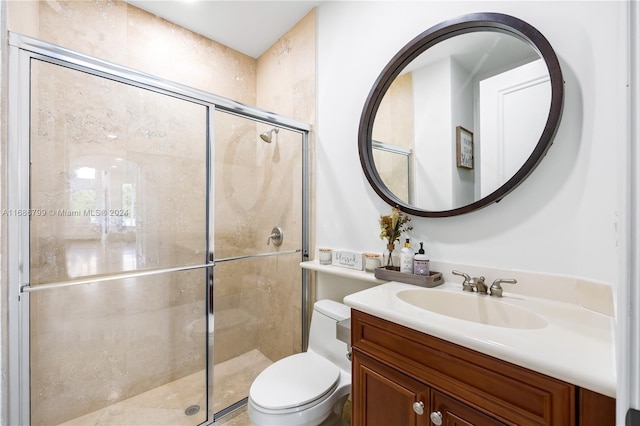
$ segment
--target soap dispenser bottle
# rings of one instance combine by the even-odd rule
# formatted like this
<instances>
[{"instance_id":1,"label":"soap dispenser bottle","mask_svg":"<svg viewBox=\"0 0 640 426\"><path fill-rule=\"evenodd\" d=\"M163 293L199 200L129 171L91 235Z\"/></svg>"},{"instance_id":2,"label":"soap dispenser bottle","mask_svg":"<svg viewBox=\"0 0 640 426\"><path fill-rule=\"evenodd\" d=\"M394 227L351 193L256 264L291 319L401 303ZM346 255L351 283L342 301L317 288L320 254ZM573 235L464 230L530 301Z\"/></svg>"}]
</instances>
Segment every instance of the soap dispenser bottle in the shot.
<instances>
[{"instance_id":1,"label":"soap dispenser bottle","mask_svg":"<svg viewBox=\"0 0 640 426\"><path fill-rule=\"evenodd\" d=\"M425 253L422 242L420 242L420 247L419 252L415 254L413 262L413 270L414 274L418 275L429 276L430 273L429 268L429 261L428 257Z\"/></svg>"},{"instance_id":2,"label":"soap dispenser bottle","mask_svg":"<svg viewBox=\"0 0 640 426\"><path fill-rule=\"evenodd\" d=\"M404 273L413 274L413 266L414 258L413 253L410 249L411 247L410 240L411 239L407 238L403 247L400 252L400 272Z\"/></svg>"}]
</instances>

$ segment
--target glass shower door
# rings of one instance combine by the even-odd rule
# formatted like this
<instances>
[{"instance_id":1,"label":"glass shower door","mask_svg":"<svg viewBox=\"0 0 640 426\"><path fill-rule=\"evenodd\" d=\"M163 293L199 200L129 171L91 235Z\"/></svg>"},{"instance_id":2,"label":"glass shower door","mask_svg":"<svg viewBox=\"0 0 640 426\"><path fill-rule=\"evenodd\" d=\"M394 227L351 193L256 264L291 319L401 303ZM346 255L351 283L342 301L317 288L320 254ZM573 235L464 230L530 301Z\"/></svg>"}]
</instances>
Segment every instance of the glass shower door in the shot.
<instances>
[{"instance_id":1,"label":"glass shower door","mask_svg":"<svg viewBox=\"0 0 640 426\"><path fill-rule=\"evenodd\" d=\"M215 219L214 338L214 383L213 387L214 411L224 413L226 408L240 404L247 398L251 383L262 370L279 359L301 351L302 287L302 273L299 265L302 258L303 236L303 137L301 133L282 128L272 131L275 126L217 110L214 115L215 177ZM278 238L270 238L274 228L279 228L283 237L280 245ZM265 132L272 139L267 143L261 136Z\"/></svg>"},{"instance_id":2,"label":"glass shower door","mask_svg":"<svg viewBox=\"0 0 640 426\"><path fill-rule=\"evenodd\" d=\"M208 156L207 145L208 107L50 63L32 59L31 69L30 200L28 271L30 390L30 424L196 425L207 421L207 301L208 269Z\"/></svg>"}]
</instances>

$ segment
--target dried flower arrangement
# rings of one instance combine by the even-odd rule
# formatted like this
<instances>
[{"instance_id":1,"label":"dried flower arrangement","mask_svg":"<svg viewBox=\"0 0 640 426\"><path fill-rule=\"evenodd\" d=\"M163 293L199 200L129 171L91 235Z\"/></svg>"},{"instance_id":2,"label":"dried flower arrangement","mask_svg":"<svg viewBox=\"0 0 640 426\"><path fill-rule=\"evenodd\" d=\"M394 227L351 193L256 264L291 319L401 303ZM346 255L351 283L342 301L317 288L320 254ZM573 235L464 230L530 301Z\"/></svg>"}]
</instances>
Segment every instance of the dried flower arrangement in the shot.
<instances>
[{"instance_id":1,"label":"dried flower arrangement","mask_svg":"<svg viewBox=\"0 0 640 426\"><path fill-rule=\"evenodd\" d=\"M380 236L381 239L388 239L387 248L389 252L387 263L387 268L393 267L391 254L395 247L395 242L400 240L402 233L412 230L412 226L407 224L412 220L409 216L400 211L398 207L393 207L390 215L381 215L379 221L381 229Z\"/></svg>"}]
</instances>

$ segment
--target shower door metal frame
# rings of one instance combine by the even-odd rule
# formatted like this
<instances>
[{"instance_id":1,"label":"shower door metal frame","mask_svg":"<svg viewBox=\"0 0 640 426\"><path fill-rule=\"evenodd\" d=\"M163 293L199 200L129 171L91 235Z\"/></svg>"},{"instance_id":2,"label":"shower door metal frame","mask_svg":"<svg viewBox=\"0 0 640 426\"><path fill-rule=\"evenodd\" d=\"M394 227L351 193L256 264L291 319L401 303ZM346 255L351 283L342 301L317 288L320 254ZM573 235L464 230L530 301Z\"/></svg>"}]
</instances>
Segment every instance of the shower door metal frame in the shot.
<instances>
[{"instance_id":1,"label":"shower door metal frame","mask_svg":"<svg viewBox=\"0 0 640 426\"><path fill-rule=\"evenodd\" d=\"M207 230L207 254L203 264L183 267L145 270L114 274L107 279L117 279L193 269L203 269L207 274L206 300L207 326L210 330L213 323L213 283L215 263L232 259L215 259L213 251L214 243L213 227L214 217L211 195L214 188L213 166L214 162L214 111L219 110L300 133L302 138L302 249L257 256L286 254L301 251L301 261L309 260L309 139L310 125L302 122L190 87L89 56L34 38L10 32L8 37L9 49L9 65L7 171L7 211L30 211L30 96L31 73L30 64L34 59L181 99L207 107ZM106 280L94 279L71 280L33 287L29 286L29 215L7 217L8 312L9 325L8 342L8 423L21 425L30 423L29 318L29 293L35 291L46 291L54 288L79 285ZM211 388L213 381L213 339L207 339L207 423L215 422ZM302 288L302 347L306 349L309 305L309 273L305 270L301 271Z\"/></svg>"}]
</instances>

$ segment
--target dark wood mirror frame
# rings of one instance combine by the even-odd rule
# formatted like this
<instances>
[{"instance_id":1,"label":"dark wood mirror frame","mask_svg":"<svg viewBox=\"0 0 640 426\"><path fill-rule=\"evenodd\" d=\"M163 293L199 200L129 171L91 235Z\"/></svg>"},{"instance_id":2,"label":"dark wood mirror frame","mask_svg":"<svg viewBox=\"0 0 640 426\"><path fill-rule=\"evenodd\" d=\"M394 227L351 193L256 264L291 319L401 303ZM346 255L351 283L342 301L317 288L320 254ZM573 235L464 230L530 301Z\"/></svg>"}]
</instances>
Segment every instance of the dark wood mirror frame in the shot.
<instances>
[{"instance_id":1,"label":"dark wood mirror frame","mask_svg":"<svg viewBox=\"0 0 640 426\"><path fill-rule=\"evenodd\" d=\"M537 166L551 145L561 119L564 94L564 83L558 59L551 45L539 31L527 23L517 18L507 15L495 13L475 13L465 15L437 24L419 35L402 48L385 67L373 86L366 100L360 121L358 136L358 144L360 160L364 172L369 182L378 195L390 205L397 206L403 211L413 215L427 217L447 217L472 212L500 200L518 186ZM545 127L532 153L516 173L505 183L492 193L470 204L448 210L436 211L422 210L399 199L385 185L375 167L372 148L372 134L375 117L383 97L395 79L408 64L425 51L436 44L455 36L478 31L492 31L505 33L518 37L528 43L539 52L549 71L551 90L551 103Z\"/></svg>"}]
</instances>

